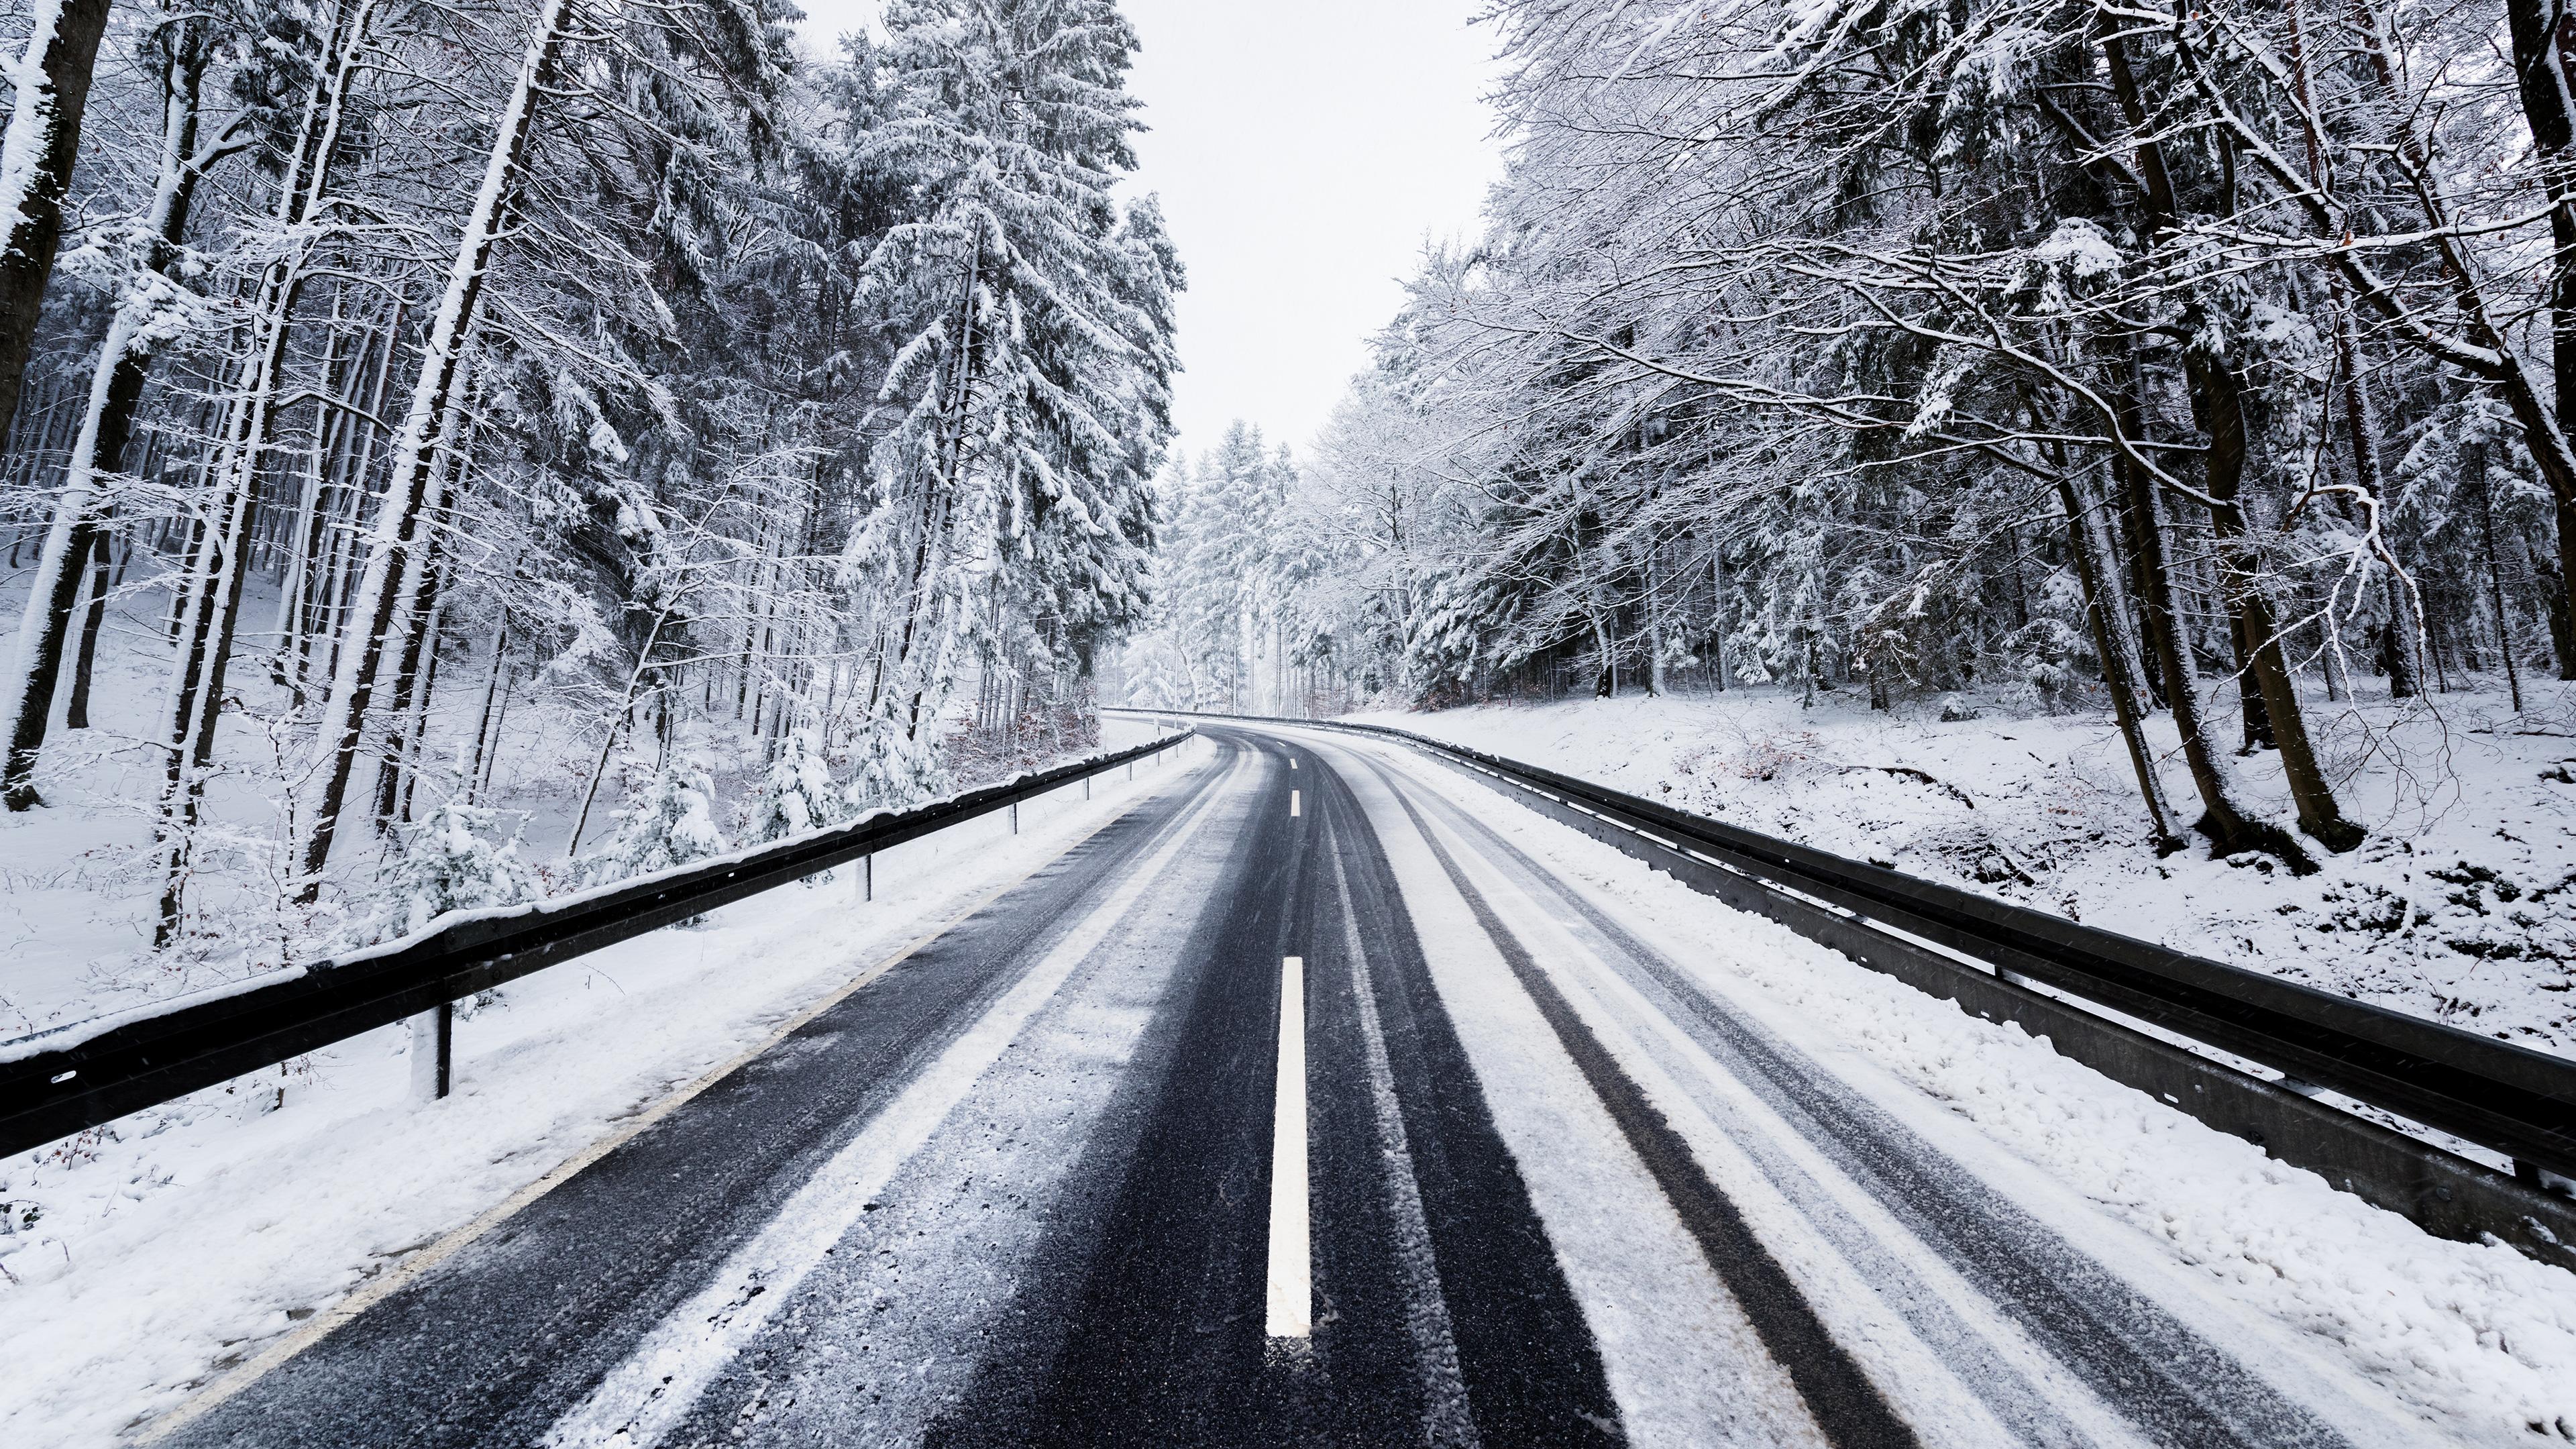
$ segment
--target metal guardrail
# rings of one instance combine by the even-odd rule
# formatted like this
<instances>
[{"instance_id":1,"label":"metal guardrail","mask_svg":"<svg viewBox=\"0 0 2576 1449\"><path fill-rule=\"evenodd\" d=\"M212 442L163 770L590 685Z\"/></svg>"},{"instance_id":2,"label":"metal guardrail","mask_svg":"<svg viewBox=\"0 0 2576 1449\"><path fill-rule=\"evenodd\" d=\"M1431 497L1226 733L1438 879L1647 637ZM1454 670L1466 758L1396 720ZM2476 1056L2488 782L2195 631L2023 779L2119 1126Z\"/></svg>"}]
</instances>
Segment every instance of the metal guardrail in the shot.
<instances>
[{"instance_id":1,"label":"metal guardrail","mask_svg":"<svg viewBox=\"0 0 2576 1449\"><path fill-rule=\"evenodd\" d=\"M1575 808L1666 847L1748 875L1987 964L2004 977L2032 981L2284 1073L2293 1092L2322 1088L2508 1156L2525 1185L2539 1186L2542 1171L2576 1180L2576 1062L2442 1024L1729 825L1556 772L1395 728L1328 721L1197 715L1345 732L1397 740ZM1134 711L1162 718L1191 716L1184 711Z\"/></svg>"},{"instance_id":2,"label":"metal guardrail","mask_svg":"<svg viewBox=\"0 0 2576 1449\"><path fill-rule=\"evenodd\" d=\"M1191 736L1187 730L1134 748L1098 755L903 811L883 812L793 839L526 906L453 914L412 937L265 979L0 1044L0 1156L17 1153L427 1011L577 957L1175 748Z\"/></svg>"}]
</instances>

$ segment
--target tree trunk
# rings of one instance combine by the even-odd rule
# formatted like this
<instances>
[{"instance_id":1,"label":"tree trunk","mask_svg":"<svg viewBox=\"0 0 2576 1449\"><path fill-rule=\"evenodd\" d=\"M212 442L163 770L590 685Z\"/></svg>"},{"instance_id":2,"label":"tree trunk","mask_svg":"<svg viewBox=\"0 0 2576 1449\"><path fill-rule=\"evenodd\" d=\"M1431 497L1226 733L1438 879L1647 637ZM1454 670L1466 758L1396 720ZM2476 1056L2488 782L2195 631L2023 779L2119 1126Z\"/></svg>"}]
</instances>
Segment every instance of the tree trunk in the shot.
<instances>
[{"instance_id":1,"label":"tree trunk","mask_svg":"<svg viewBox=\"0 0 2576 1449\"><path fill-rule=\"evenodd\" d=\"M476 788L478 794L488 795L493 787L492 783L497 771L497 761L506 723L507 712L515 692L515 676L505 668L502 673L500 698L493 708L489 747L483 755L482 768Z\"/></svg>"},{"instance_id":2,"label":"tree trunk","mask_svg":"<svg viewBox=\"0 0 2576 1449\"><path fill-rule=\"evenodd\" d=\"M2338 618L2333 607L2333 599L2330 595L2318 617L2320 644L2319 653L2326 679L2328 701L2334 703L2350 702L2354 696Z\"/></svg>"},{"instance_id":3,"label":"tree trunk","mask_svg":"<svg viewBox=\"0 0 2576 1449\"><path fill-rule=\"evenodd\" d=\"M2465 443L2459 448L2459 471L2463 494L2477 498L2482 546L2491 607L2495 615L2498 650L2507 678L2511 703L2517 715L2524 709L2501 574L2501 565L2494 537L2492 492L2487 443L2482 437Z\"/></svg>"},{"instance_id":4,"label":"tree trunk","mask_svg":"<svg viewBox=\"0 0 2576 1449\"><path fill-rule=\"evenodd\" d=\"M328 399L338 388L344 360L339 354L346 328L345 287L335 288L317 395L314 434L296 510L286 525L285 556L273 629L280 663L298 651L303 622L301 605L311 558L322 519L322 507L333 438L348 422L346 413L331 406Z\"/></svg>"},{"instance_id":5,"label":"tree trunk","mask_svg":"<svg viewBox=\"0 0 2576 1449\"><path fill-rule=\"evenodd\" d=\"M471 804L480 793L485 759L492 746L489 737L494 721L494 709L506 657L509 637L509 621L506 602L495 630L490 664L479 709L473 747L462 773L465 798Z\"/></svg>"},{"instance_id":6,"label":"tree trunk","mask_svg":"<svg viewBox=\"0 0 2576 1449\"><path fill-rule=\"evenodd\" d=\"M2210 742L2193 681L2155 483L2133 460L2121 455L2114 463L2153 556L2139 559L2147 578L2150 631L2189 765L2207 811L2199 825L2222 854L2260 848L2278 856L2301 874L2315 871L2314 859L2285 831L2264 821L2241 802L2240 788ZM2179 226L2180 210L2168 166L2129 61L2123 23L2104 13L2099 20L2099 35L2114 93L2135 142L2136 171L2145 184L2147 218L2152 232L2166 234ZM2222 481L2228 490L2227 511L2242 519L2232 502L2244 451L2243 420L2234 375L2194 349L2185 349L2185 362L2195 410L2212 439L2208 460L2211 493L2216 496ZM2276 731L2295 725L2297 704L2294 693L2278 699L2264 686L2265 703ZM2276 664L2280 653L2266 611L2260 628L2249 632L2265 646L2255 651L2259 688L2265 654ZM2140 371L2133 351L2126 358L2129 385L2121 406L2142 409ZM2322 827L2332 831L2340 820L2327 794ZM2308 794L2300 794L2301 820L2306 825L2314 806ZM2292 767L2294 795L2302 788Z\"/></svg>"},{"instance_id":7,"label":"tree trunk","mask_svg":"<svg viewBox=\"0 0 2576 1449\"><path fill-rule=\"evenodd\" d=\"M0 437L6 437L15 414L61 232L61 209L76 159L93 68L110 12L109 0L33 0L30 37L15 73L19 82L6 133L0 133Z\"/></svg>"},{"instance_id":8,"label":"tree trunk","mask_svg":"<svg viewBox=\"0 0 2576 1449\"><path fill-rule=\"evenodd\" d=\"M2576 678L2576 649L2576 603L2571 603L2567 574L2552 570L2542 570L2542 582L2547 608L2547 619L2557 670L2561 679ZM2576 511L2562 506L2553 524L2559 537L2576 527Z\"/></svg>"},{"instance_id":9,"label":"tree trunk","mask_svg":"<svg viewBox=\"0 0 2576 1449\"><path fill-rule=\"evenodd\" d=\"M1716 692L1723 694L1727 687L1726 643L1727 639L1726 608L1727 587L1723 555L1723 542L1712 523L1710 561L1713 596L1712 632L1710 646L1711 670Z\"/></svg>"},{"instance_id":10,"label":"tree trunk","mask_svg":"<svg viewBox=\"0 0 2576 1449\"><path fill-rule=\"evenodd\" d=\"M2335 337L2346 397L2345 416L2357 483L2369 497L2378 516L2385 517L2388 492L2377 446L2383 432L2367 382L2359 375L2360 351L2340 278L2331 293L2336 310ZM2398 565L2393 552L2383 542L2381 550L2392 619L2396 621L2403 647L2391 653L2391 698L2411 698L2421 695L2423 627L2412 581Z\"/></svg>"},{"instance_id":11,"label":"tree trunk","mask_svg":"<svg viewBox=\"0 0 2576 1449\"><path fill-rule=\"evenodd\" d=\"M78 730L90 728L88 709L92 685L97 642L104 625L108 592L111 588L111 557L114 551L113 537L104 526L93 530L92 563L89 597L75 657L73 685L65 710L65 728Z\"/></svg>"},{"instance_id":12,"label":"tree trunk","mask_svg":"<svg viewBox=\"0 0 2576 1449\"><path fill-rule=\"evenodd\" d=\"M2224 364L2195 350L2186 354L2209 443L2205 483L2218 544L2223 588L2274 745L2278 748L2302 830L2338 854L2359 846L2366 832L2344 816L2316 757L2282 643L2272 590L2239 500L2245 454L2245 433L2238 379Z\"/></svg>"},{"instance_id":13,"label":"tree trunk","mask_svg":"<svg viewBox=\"0 0 2576 1449\"><path fill-rule=\"evenodd\" d=\"M317 771L320 778L297 867L303 878L298 900L316 900L359 747L370 700L405 588L418 586L421 515L436 469L436 433L442 416L459 393L469 336L510 195L520 179L540 98L547 90L566 36L567 0L543 0L533 37L512 96L498 120L495 144L432 327L424 343L422 366L375 524L355 610L343 627L364 626L366 633L353 650L344 650L319 729Z\"/></svg>"},{"instance_id":14,"label":"tree trunk","mask_svg":"<svg viewBox=\"0 0 2576 1449\"><path fill-rule=\"evenodd\" d=\"M2142 550L2137 561L2146 592L2140 604L2147 620L2151 651L2166 683L2166 699L2180 734L2184 756L2205 811L2194 827L2210 838L2215 853L2224 856L2256 849L2276 854L2301 874L2315 871L2314 861L2289 833L2262 820L2241 798L2241 789L2221 752L2210 737L2193 670L2184 648L2180 611L2155 484L2126 457L2114 457L2114 472L2124 489L2127 507L2142 524L2136 531Z\"/></svg>"},{"instance_id":15,"label":"tree trunk","mask_svg":"<svg viewBox=\"0 0 2576 1449\"><path fill-rule=\"evenodd\" d=\"M2245 611L2233 603L2232 596L2222 591L2222 596L2230 600L2227 608L2229 640L2232 649L2230 678L2237 686L2242 732L2240 755L2251 755L2276 747L2277 742L2264 695L2254 673L2254 646L2248 632Z\"/></svg>"},{"instance_id":16,"label":"tree trunk","mask_svg":"<svg viewBox=\"0 0 2576 1449\"><path fill-rule=\"evenodd\" d=\"M1599 653L1600 663L1595 682L1594 693L1597 698L1614 698L1617 690L1617 679L1614 646L1611 634L1596 608L1591 613L1590 621Z\"/></svg>"},{"instance_id":17,"label":"tree trunk","mask_svg":"<svg viewBox=\"0 0 2576 1449\"><path fill-rule=\"evenodd\" d=\"M1643 552L1643 570L1645 582L1644 606L1647 618L1650 655L1648 670L1648 693L1657 698L1669 693L1668 669L1666 659L1662 581L1656 569L1656 549L1650 544Z\"/></svg>"},{"instance_id":18,"label":"tree trunk","mask_svg":"<svg viewBox=\"0 0 2576 1449\"><path fill-rule=\"evenodd\" d=\"M124 295L102 342L78 433L74 439L45 545L30 585L18 635L17 655L0 699L0 799L13 812L41 803L31 782L47 729L83 568L100 533L93 520L102 478L120 472L156 347L150 339L153 282L147 281L140 296ZM161 166L148 220L152 242L144 264L151 278L165 278L177 261L202 163L196 153L199 84L206 64L202 22L171 38L163 74L165 108Z\"/></svg>"},{"instance_id":19,"label":"tree trunk","mask_svg":"<svg viewBox=\"0 0 2576 1449\"><path fill-rule=\"evenodd\" d=\"M2144 733L2142 703L2147 695L2138 676L2134 643L2118 637L2124 625L2114 574L2103 547L2106 536L2096 520L2088 489L2080 489L2074 476L2061 474L2057 487L2068 518L2070 553L2087 598L2087 613L2113 702L2115 717L2130 757L2149 819L2154 847L2159 855L2173 854L2184 846L2154 761L2154 752Z\"/></svg>"},{"instance_id":20,"label":"tree trunk","mask_svg":"<svg viewBox=\"0 0 2576 1449\"><path fill-rule=\"evenodd\" d=\"M416 750L424 727L426 709L436 665L436 637L443 623L442 571L434 556L439 552L434 538L429 547L433 560L409 624L389 711L397 720L379 760L375 808L378 833L389 838L407 818L411 779L417 767Z\"/></svg>"},{"instance_id":21,"label":"tree trunk","mask_svg":"<svg viewBox=\"0 0 2576 1449\"><path fill-rule=\"evenodd\" d=\"M2562 0L2505 0L2519 93L2550 208L2551 250L2549 298L2552 367L2557 418L2562 433L2576 433L2576 84L2571 84L2571 71L2576 71L2576 30ZM2576 492L2553 487L2558 516L2559 598L2576 582ZM2576 624L2561 623L2557 650L2560 678L2576 681Z\"/></svg>"}]
</instances>

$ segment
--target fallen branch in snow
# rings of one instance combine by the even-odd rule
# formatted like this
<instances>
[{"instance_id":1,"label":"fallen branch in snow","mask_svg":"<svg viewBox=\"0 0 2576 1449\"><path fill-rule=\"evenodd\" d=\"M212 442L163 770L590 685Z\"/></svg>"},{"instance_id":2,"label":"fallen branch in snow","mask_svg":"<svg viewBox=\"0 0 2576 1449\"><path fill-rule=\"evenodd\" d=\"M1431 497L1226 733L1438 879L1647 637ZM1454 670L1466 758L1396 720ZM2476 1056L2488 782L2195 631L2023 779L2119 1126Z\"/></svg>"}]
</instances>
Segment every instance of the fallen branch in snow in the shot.
<instances>
[{"instance_id":1,"label":"fallen branch in snow","mask_svg":"<svg viewBox=\"0 0 2576 1449\"><path fill-rule=\"evenodd\" d=\"M1844 772L1878 771L1913 780L1940 790L1954 797L1969 809L1975 809L1975 802L1964 790L1915 767L1898 765L1839 765L1834 768Z\"/></svg>"}]
</instances>

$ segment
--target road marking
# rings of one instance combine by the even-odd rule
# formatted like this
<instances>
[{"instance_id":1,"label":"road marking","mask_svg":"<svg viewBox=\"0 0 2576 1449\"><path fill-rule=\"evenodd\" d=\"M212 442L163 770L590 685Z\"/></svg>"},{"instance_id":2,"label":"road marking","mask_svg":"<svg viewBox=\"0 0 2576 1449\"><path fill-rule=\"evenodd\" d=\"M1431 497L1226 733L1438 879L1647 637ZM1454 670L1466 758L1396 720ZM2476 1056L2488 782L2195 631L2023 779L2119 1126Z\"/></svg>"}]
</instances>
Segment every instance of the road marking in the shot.
<instances>
[{"instance_id":1,"label":"road marking","mask_svg":"<svg viewBox=\"0 0 2576 1449\"><path fill-rule=\"evenodd\" d=\"M1312 1286L1302 957L1285 957L1282 966L1268 1256L1266 1331L1273 1338L1305 1338L1310 1335Z\"/></svg>"},{"instance_id":2,"label":"road marking","mask_svg":"<svg viewBox=\"0 0 2576 1449\"><path fill-rule=\"evenodd\" d=\"M1298 768L1297 758L1293 755L1288 758L1289 767L1292 771Z\"/></svg>"},{"instance_id":3,"label":"road marking","mask_svg":"<svg viewBox=\"0 0 2576 1449\"><path fill-rule=\"evenodd\" d=\"M1424 1443L1431 1449L1477 1449L1480 1441L1469 1414L1452 1321L1442 1289L1408 1137L1395 1089L1391 1064L1344 862L1338 853L1333 858L1334 887L1342 908L1343 940L1348 957L1373 1111L1387 1164L1387 1199L1398 1244L1396 1263L1412 1308L1405 1316L1415 1346L1424 1406Z\"/></svg>"},{"instance_id":4,"label":"road marking","mask_svg":"<svg viewBox=\"0 0 2576 1449\"><path fill-rule=\"evenodd\" d=\"M1301 792L1292 788L1291 797L1291 807L1290 814L1293 819L1301 815Z\"/></svg>"},{"instance_id":5,"label":"road marking","mask_svg":"<svg viewBox=\"0 0 2576 1449\"><path fill-rule=\"evenodd\" d=\"M922 1070L796 1192L764 1227L735 1251L708 1284L664 1317L583 1402L558 1419L541 1442L545 1449L634 1449L655 1444L685 1417L709 1383L724 1371L871 1205L875 1196L942 1123L1072 973L1120 924L1212 816L1220 795L1212 789L1189 804L1148 857L932 1063Z\"/></svg>"}]
</instances>

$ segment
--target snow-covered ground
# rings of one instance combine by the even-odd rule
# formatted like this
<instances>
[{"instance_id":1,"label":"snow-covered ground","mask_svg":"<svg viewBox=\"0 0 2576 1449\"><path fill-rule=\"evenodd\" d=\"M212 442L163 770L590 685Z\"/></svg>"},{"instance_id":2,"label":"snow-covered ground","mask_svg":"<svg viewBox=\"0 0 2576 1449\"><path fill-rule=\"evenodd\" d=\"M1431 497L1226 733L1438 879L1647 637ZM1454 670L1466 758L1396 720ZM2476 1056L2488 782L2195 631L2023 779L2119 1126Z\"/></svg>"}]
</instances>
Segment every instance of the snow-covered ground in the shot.
<instances>
[{"instance_id":1,"label":"snow-covered ground","mask_svg":"<svg viewBox=\"0 0 2576 1449\"><path fill-rule=\"evenodd\" d=\"M1811 709L1777 688L1354 716L1554 768L1740 825L2057 912L2099 926L2548 1050L2576 1053L2576 684L2526 680L2526 710L2515 715L2500 690L2448 694L2404 712L2380 698L2351 709L2314 703L2314 720L2347 810L2372 831L2364 846L2340 857L2317 849L2321 872L2297 878L2262 856L2210 859L2204 847L2159 860L2152 853L2127 754L2106 717L2013 715L1989 704L1978 718L1944 722L1930 701L1879 714L1850 694L1824 694ZM2285 820L2290 813L2274 755L2234 759L2252 792ZM2186 819L2197 812L2168 721L2157 718L2167 791Z\"/></svg>"},{"instance_id":2,"label":"snow-covered ground","mask_svg":"<svg viewBox=\"0 0 2576 1449\"><path fill-rule=\"evenodd\" d=\"M10 1324L7 1374L0 1374L0 1437L20 1449L98 1445L279 1340L416 1252L635 1126L641 1113L769 1039L939 923L1040 866L1141 797L1180 778L1204 745L1153 769L1102 776L1089 803L1075 786L1023 806L1021 835L998 813L880 855L874 904L860 904L854 871L736 903L695 928L663 930L517 982L457 1026L457 1095L434 1105L409 1101L405 1029L391 1027L0 1165L0 1195L13 1230L0 1234L0 1319ZM1143 738L1145 726L1117 725L1113 744Z\"/></svg>"},{"instance_id":3,"label":"snow-covered ground","mask_svg":"<svg viewBox=\"0 0 2576 1449\"><path fill-rule=\"evenodd\" d=\"M0 817L0 1041L244 979L337 950L349 918L366 914L399 845L357 824L374 796L368 769L351 786L350 822L329 862L332 887L318 907L300 907L285 899L286 801L309 763L309 725L288 724L292 699L267 670L270 637L246 632L232 665L205 810L209 823L189 891L187 930L169 950L152 950L163 864L153 845L173 651L164 633L167 591L145 586L116 599L101 635L89 730L62 729L59 709L38 779L48 807ZM583 686L577 667L518 681L501 694L489 788L476 802L490 807L547 895L581 884L582 867L566 848L615 710L615 691ZM430 745L415 799L415 819L445 799L481 722L488 644L457 650L452 640L424 733ZM719 699L713 723L690 718L672 749L700 764L715 784L714 823L741 842L745 810L767 765L763 742L727 720ZM611 836L615 812L652 772L654 747L629 735L612 758L581 835L585 860ZM254 574L242 613L247 632L275 615L273 584ZM0 580L0 621L18 617L24 577ZM138 581L149 574L148 555L132 571Z\"/></svg>"},{"instance_id":4,"label":"snow-covered ground","mask_svg":"<svg viewBox=\"0 0 2576 1449\"><path fill-rule=\"evenodd\" d=\"M2356 1444L2576 1442L2576 1274L2529 1260L2505 1244L2446 1241L2066 1058L2015 1025L1987 1022L1761 919L1731 910L1622 854L1554 824L1464 777L1398 753L1383 756L1584 893L1601 912L1689 971L1696 987L1819 1065L2174 1316L2307 1404L2346 1406L2335 1426ZM1601 947L1564 912L1534 890L1512 922L1599 1030L1663 1043L1669 1076L1629 1063L1707 1161L1755 1155L1727 1177L1776 1251L1804 1263L1840 1250L1807 1251L1832 1214L1764 1196L1780 1173L1776 1142L1795 1140L1745 1079L1703 1061L1608 971L1587 965ZM1463 911L1430 911L1437 881L1406 893L1424 931L1478 936ZM1380 750L1324 735L1315 743L1336 755ZM1790 1150L1823 1180L1838 1174ZM1381 836L1401 833L1393 816L1380 821Z\"/></svg>"},{"instance_id":5,"label":"snow-covered ground","mask_svg":"<svg viewBox=\"0 0 2576 1449\"><path fill-rule=\"evenodd\" d=\"M163 631L167 591L149 587L116 599L102 628L88 730L65 730L58 712L38 777L47 808L0 816L0 935L9 963L0 980L0 1040L240 979L324 952L341 903L361 906L393 847L361 828L343 837L330 865L336 888L320 911L282 904L285 782L301 780L310 732L270 726L289 712L289 695L267 676L264 637L246 632L231 668L205 810L210 825L190 893L189 931L170 951L150 949L163 873L153 844L173 652ZM599 747L600 720L577 718L562 704L562 691L513 690L485 804L500 806L501 829L522 836L520 854L556 890L575 876L563 848ZM449 769L480 722L482 659L449 658L426 730L436 764ZM754 767L731 739L712 737L691 741L727 785ZM247 632L275 615L274 593L265 577L253 577L242 613ZM601 791L584 844L605 838L621 795L614 777ZM26 585L21 577L0 588L0 618L16 619ZM371 799L372 779L363 769L351 789L352 802ZM445 786L423 782L419 803L425 807L446 797ZM150 574L147 554L131 570L137 581Z\"/></svg>"}]
</instances>

